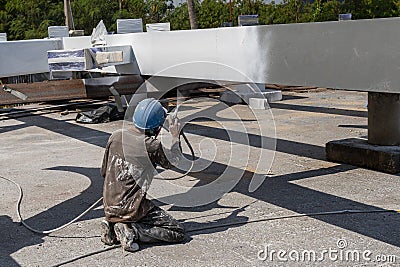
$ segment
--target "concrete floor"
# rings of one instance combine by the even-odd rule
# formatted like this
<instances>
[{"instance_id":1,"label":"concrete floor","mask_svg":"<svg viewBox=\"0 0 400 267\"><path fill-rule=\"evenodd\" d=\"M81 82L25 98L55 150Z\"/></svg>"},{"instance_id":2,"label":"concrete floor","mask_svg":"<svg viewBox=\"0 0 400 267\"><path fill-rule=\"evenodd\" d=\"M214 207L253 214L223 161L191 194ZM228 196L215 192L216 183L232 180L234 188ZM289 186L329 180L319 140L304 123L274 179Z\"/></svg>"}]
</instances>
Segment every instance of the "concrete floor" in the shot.
<instances>
[{"instance_id":1,"label":"concrete floor","mask_svg":"<svg viewBox=\"0 0 400 267\"><path fill-rule=\"evenodd\" d=\"M18 193L16 186L1 179L0 224L1 233L0 252L0 266L50 266L63 263L67 266L321 266L400 266L400 213L372 213L327 215L313 215L295 218L284 218L259 222L250 222L260 219L307 213L346 210L371 210L400 209L400 177L346 165L325 161L325 143L331 140L353 137L367 137L366 93L333 91L303 93L285 93L283 101L271 104L276 131L276 152L267 178L257 190L250 193L248 189L253 173L258 171L255 157L260 149L260 139L254 118L247 106L239 105L230 107L239 114L249 133L251 154L249 163L245 151L235 152L234 159L244 159L235 170L243 169L244 173L238 184L220 199L209 204L198 207L179 207L158 202L175 217L183 221L189 233L186 243L171 245L143 245L137 253L126 253L120 248L106 251L99 237L99 224L104 213L100 206L69 227L52 234L43 236L31 233L19 224L15 209ZM75 112L64 116L57 112L44 114L0 121L0 175L14 180L22 186L24 193L21 212L27 223L38 229L54 228L68 221L88 207L101 196L103 179L98 172L108 135L123 126L121 121L95 125L82 125L74 122ZM174 182L181 185L197 186L207 184L216 179L229 163L229 152L232 147L217 122L202 120L187 126L188 137L194 145L199 157L198 144L202 141L200 163L212 163L205 171ZM166 192L156 181L150 194L162 201L167 200L171 192ZM229 125L238 123L219 109L218 116ZM241 224L203 230L193 230L234 222ZM270 134L275 129L271 123ZM274 136L264 136L270 141ZM316 252L315 262L311 253Z\"/></svg>"}]
</instances>

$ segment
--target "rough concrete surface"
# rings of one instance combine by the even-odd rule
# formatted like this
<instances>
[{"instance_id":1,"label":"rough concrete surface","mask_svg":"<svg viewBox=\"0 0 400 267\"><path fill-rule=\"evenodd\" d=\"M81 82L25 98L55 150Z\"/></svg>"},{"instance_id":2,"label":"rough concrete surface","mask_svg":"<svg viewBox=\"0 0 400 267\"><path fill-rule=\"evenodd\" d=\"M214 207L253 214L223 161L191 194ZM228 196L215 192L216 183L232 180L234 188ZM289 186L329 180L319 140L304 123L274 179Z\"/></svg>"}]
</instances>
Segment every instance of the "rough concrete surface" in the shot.
<instances>
[{"instance_id":1,"label":"rough concrete surface","mask_svg":"<svg viewBox=\"0 0 400 267\"><path fill-rule=\"evenodd\" d=\"M17 186L1 179L0 224L1 235L0 250L0 266L51 266L63 263L67 266L378 266L400 266L400 213L388 212L318 215L314 213L347 210L400 210L400 197L399 176L381 173L348 165L329 162L325 159L325 145L328 141L353 137L366 138L367 131L366 93L335 91L303 93L285 93L283 101L269 104L273 108L262 112L272 112L275 123L277 147L272 167L262 185L252 193L248 190L253 172L258 170L254 159L263 138L270 140L271 136L261 138L257 134L257 123L246 104L230 106L240 115L249 133L250 145L250 161L241 167L245 172L237 185L219 200L200 207L181 207L156 202L178 219L182 220L188 230L227 224L223 227L189 232L185 243L170 245L141 245L141 250L135 253L128 253L119 248L106 251L99 237L99 225L103 215L102 206L98 207L70 226L50 235L36 235L20 225L15 209L18 193ZM108 135L123 125L121 121L95 125L80 125L74 122L75 112L64 116L57 112L43 112L39 115L5 120L0 120L0 175L15 180L24 190L21 212L27 223L38 229L54 228L70 220L88 207L101 196L103 179L98 172ZM211 164L204 172L192 174L175 183L195 186L212 182L229 162L229 142L217 122L198 120L185 128L198 156L205 163ZM262 218L273 218L305 213L309 216L253 222ZM219 119L230 125L238 122L218 110ZM246 158L242 151L233 155L234 159ZM158 192L169 195L155 184L154 195ZM393 254L396 262L379 262L378 259L390 261ZM307 257L312 252L316 253L315 261Z\"/></svg>"},{"instance_id":2,"label":"rough concrete surface","mask_svg":"<svg viewBox=\"0 0 400 267\"><path fill-rule=\"evenodd\" d=\"M347 139L330 141L326 145L326 156L330 161L345 163L361 167L393 174L400 173L400 146L385 146L369 144L366 139L351 138Z\"/></svg>"}]
</instances>

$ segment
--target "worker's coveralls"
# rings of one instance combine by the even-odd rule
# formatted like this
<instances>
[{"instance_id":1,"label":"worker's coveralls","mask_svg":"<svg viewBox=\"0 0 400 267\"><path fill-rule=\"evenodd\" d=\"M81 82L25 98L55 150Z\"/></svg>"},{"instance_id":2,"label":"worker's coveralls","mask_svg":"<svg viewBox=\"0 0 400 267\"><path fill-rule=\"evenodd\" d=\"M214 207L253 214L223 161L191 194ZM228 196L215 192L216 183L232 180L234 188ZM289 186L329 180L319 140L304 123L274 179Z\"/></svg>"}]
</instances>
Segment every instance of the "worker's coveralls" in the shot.
<instances>
[{"instance_id":1,"label":"worker's coveralls","mask_svg":"<svg viewBox=\"0 0 400 267\"><path fill-rule=\"evenodd\" d=\"M185 237L185 232L183 226L175 219L160 208L154 205L150 200L146 198L146 193L154 176L156 163L160 165L164 168L172 168L171 162L178 161L180 153L178 142L172 145L171 149L164 153L160 140L149 137L131 130L118 130L112 134L108 141L102 163L101 174L105 178L103 192L103 203L106 220L111 224L119 222L130 224L137 235L137 241L146 242L157 242L161 241L170 242L177 242L182 241ZM169 161L167 160L166 152L170 152Z\"/></svg>"}]
</instances>

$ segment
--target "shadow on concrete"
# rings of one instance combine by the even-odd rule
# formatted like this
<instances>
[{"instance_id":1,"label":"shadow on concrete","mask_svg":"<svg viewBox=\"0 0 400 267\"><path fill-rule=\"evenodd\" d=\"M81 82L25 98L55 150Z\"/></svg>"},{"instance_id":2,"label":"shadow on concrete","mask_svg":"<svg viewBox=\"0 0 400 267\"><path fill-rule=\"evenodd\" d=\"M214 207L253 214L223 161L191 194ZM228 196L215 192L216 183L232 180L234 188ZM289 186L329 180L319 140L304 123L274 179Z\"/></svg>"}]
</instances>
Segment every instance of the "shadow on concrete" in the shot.
<instances>
[{"instance_id":1,"label":"shadow on concrete","mask_svg":"<svg viewBox=\"0 0 400 267\"><path fill-rule=\"evenodd\" d=\"M203 234L208 234L218 232L223 232L231 228L239 227L249 221L249 217L241 215L238 215L251 205L249 204L241 207L226 212L223 214L229 214L226 217L206 222L197 222L185 220L186 222L184 223L188 236L192 237L191 236ZM220 205L214 203L207 205L208 207L213 206L220 208ZM226 224L235 224L228 227ZM226 208L233 208L231 207L223 207ZM211 214L213 215L208 216L215 216L215 214Z\"/></svg>"},{"instance_id":2,"label":"shadow on concrete","mask_svg":"<svg viewBox=\"0 0 400 267\"><path fill-rule=\"evenodd\" d=\"M323 168L269 177L264 182L255 192L250 193L248 190L251 179L254 173L246 171L241 180L232 191L246 195L261 201L293 211L300 214L305 214L349 210L359 210L368 211L375 210L380 211L377 213L371 213L328 215L308 215L310 217L335 226L399 247L400 247L400 232L392 230L400 227L400 213L383 213L384 209L355 201L334 195L322 192L291 183L292 181L340 173L355 169L356 167L345 165L339 165L333 167ZM191 208L173 207L169 210L184 211L206 211L208 206L209 210L218 204L212 203L199 208ZM189 224L191 229L199 228L196 234L207 233L207 225L214 229L216 223L210 222L197 225ZM192 173L191 176L201 178L201 174ZM218 231L224 231L230 227L224 226ZM219 223L227 221L225 219L221 219ZM212 163L222 165L221 168L225 168L224 164ZM239 224L243 224L239 220Z\"/></svg>"},{"instance_id":3,"label":"shadow on concrete","mask_svg":"<svg viewBox=\"0 0 400 267\"><path fill-rule=\"evenodd\" d=\"M72 166L58 166L46 169L46 170L71 172L80 174L86 177L90 180L90 185L86 189L82 190L80 194L59 204L52 207L41 213L30 218L26 221L33 226L40 227L44 225L48 228L54 228L71 220L80 214L101 197L102 197L103 183L104 179L100 174L99 168L92 168ZM89 213L82 217L79 221L84 220L88 220L105 216L102 210L91 210ZM100 202L98 206L103 205ZM57 175L57 171L53 174Z\"/></svg>"},{"instance_id":4,"label":"shadow on concrete","mask_svg":"<svg viewBox=\"0 0 400 267\"><path fill-rule=\"evenodd\" d=\"M210 122L214 121L218 123L219 122L247 122L258 121L255 119L230 119L226 118L218 117L218 120L211 119L206 117L201 117L191 120L191 122ZM186 123L185 126L187 125Z\"/></svg>"},{"instance_id":5,"label":"shadow on concrete","mask_svg":"<svg viewBox=\"0 0 400 267\"><path fill-rule=\"evenodd\" d=\"M70 221L80 214L102 196L103 179L100 174L99 168L90 168L71 166L57 166L46 170L54 170L71 172L81 174L89 178L91 182L89 187L84 190L77 196L67 200L25 220L26 223L32 227L39 230L47 230L58 227ZM43 235L36 234L28 230L19 223L12 221L10 217L1 215L0 218L0 226L2 237L0 244L0 266L19 266L10 255L15 252L25 247L43 243ZM91 210L90 212L77 221L88 220L105 216L102 210ZM49 234L53 237L68 238L68 237ZM73 237L77 239L82 237Z\"/></svg>"},{"instance_id":6,"label":"shadow on concrete","mask_svg":"<svg viewBox=\"0 0 400 267\"><path fill-rule=\"evenodd\" d=\"M250 193L248 189L253 173L246 172L233 191L255 198L259 201L265 202L299 213L309 213L325 211L333 211L349 209L368 210L384 210L376 207L315 190L291 183L291 181L345 172L356 168L348 165L340 165L333 167L316 169L270 177L254 192ZM81 174L91 179L91 185L80 194L28 219L28 224L38 228L44 225L49 228L57 227L80 213L101 196L103 180L99 173L99 168L89 168L73 166L57 166L47 170L67 171ZM382 213L370 214L347 214L323 216L309 216L323 222L396 246L400 247L400 233L394 230L400 228L400 214ZM100 147L104 147L110 134L105 132L92 129L79 125L40 116L26 118L18 118L18 120L24 122L26 126L36 126ZM9 233L8 242L5 247L1 249L2 257L0 261L0 266L17 266L18 264L9 256L23 247L43 243L42 237L32 233L11 220L8 216L0 216L1 229ZM243 211L243 207L227 213L226 217L214 221L202 223L194 222L187 222L186 227L191 231L190 235L196 235L214 232L222 232L234 226L226 226L218 227L218 225L235 222L240 226L248 221L248 217L239 215ZM277 139L277 151L290 154L321 160L325 160L325 148L319 146L287 140ZM188 128L187 132L194 134L228 141L228 136L224 130L200 125L196 125ZM366 112L323 108L306 107L302 110L307 111L351 116L366 117ZM196 209L188 208L172 207L172 210L199 212L211 210L220 207L216 202ZM269 138L251 134L249 136L251 146L260 147L263 138L270 142ZM84 216L81 220L103 217L103 210L95 210ZM296 105L278 104L278 108L298 109ZM226 165L213 162L212 165L214 169L225 169ZM198 175L199 185L203 178ZM191 175L196 177L196 173Z\"/></svg>"},{"instance_id":7,"label":"shadow on concrete","mask_svg":"<svg viewBox=\"0 0 400 267\"><path fill-rule=\"evenodd\" d=\"M54 132L75 139L94 145L101 147L105 147L110 134L105 132L93 129L74 123L69 123L63 120L58 120L50 118L43 116L33 116L31 117L23 117L17 118L17 120L25 123L25 127L34 126Z\"/></svg>"},{"instance_id":8,"label":"shadow on concrete","mask_svg":"<svg viewBox=\"0 0 400 267\"><path fill-rule=\"evenodd\" d=\"M38 245L44 242L41 236L34 234L22 226L18 223L12 221L11 217L4 215L0 215L0 227L1 231L0 252L0 266L5 266L9 267L20 266L12 257L11 254L25 247L29 246Z\"/></svg>"},{"instance_id":9,"label":"shadow on concrete","mask_svg":"<svg viewBox=\"0 0 400 267\"><path fill-rule=\"evenodd\" d=\"M311 213L336 211L345 210L377 210L384 211L384 209L362 203L304 187L291 183L291 181L341 173L358 168L350 165L339 165L334 167L322 168L283 175L269 177L255 192L251 193L248 190L251 179L254 173L246 171L244 175L238 184L232 191L234 191L283 208L299 213ZM323 222L343 228L381 241L386 243L400 247L400 233L394 234L393 229L400 227L400 214L390 213L370 213L368 214L347 214L323 216L310 216ZM325 160L325 148L323 147L287 140L277 139L277 151L309 158L321 160ZM185 132L222 140L229 141L229 137L227 133L224 129L218 129L201 125L190 125ZM256 147L261 147L261 139L269 137L262 137L257 135L249 134L250 145ZM216 162L209 162L209 168L223 172L227 166ZM204 178L204 173L191 173L190 175L199 180L197 186L205 185ZM191 208L172 207L172 210L189 211L193 212L198 210ZM200 212L217 205L215 203L198 208Z\"/></svg>"},{"instance_id":10,"label":"shadow on concrete","mask_svg":"<svg viewBox=\"0 0 400 267\"><path fill-rule=\"evenodd\" d=\"M49 114L53 114L62 111L60 110L56 111L52 110L36 111L31 111L20 109L21 113L17 113L10 115L4 114L0 114L0 121L15 120L19 120L17 119L21 118L36 116L41 116ZM35 112L40 112L37 114L33 113Z\"/></svg>"},{"instance_id":11,"label":"shadow on concrete","mask_svg":"<svg viewBox=\"0 0 400 267\"><path fill-rule=\"evenodd\" d=\"M318 169L276 176L269 178L253 193L249 193L247 189L249 185L250 179L243 178L234 190L235 191L274 205L299 213L310 213L330 211L351 210L377 210L384 211L384 209L327 193L322 192L291 183L290 181L316 177L336 173L345 172L356 167L343 165L333 167ZM393 231L400 228L400 213L369 213L367 214L347 214L320 216L309 216L323 222L387 243L395 246L400 247L400 231Z\"/></svg>"},{"instance_id":12,"label":"shadow on concrete","mask_svg":"<svg viewBox=\"0 0 400 267\"><path fill-rule=\"evenodd\" d=\"M321 107L310 106L300 105L281 103L278 103L274 102L276 103L270 103L270 107L277 109L281 109L297 111L302 111L315 113L319 113L337 115L356 117L360 117L367 118L368 116L368 111L349 110L333 108Z\"/></svg>"},{"instance_id":13,"label":"shadow on concrete","mask_svg":"<svg viewBox=\"0 0 400 267\"><path fill-rule=\"evenodd\" d=\"M206 108L198 108L197 111L191 114L184 116L184 120L187 121L218 121L222 122L227 121L237 121L239 122L244 121L242 122L249 121L256 121L256 119L239 119L225 118L218 115L218 112L222 111L229 107L236 105L237 104L231 104L222 102L218 102L218 103ZM181 106L178 110L184 110L185 106ZM179 111L178 114L179 116ZM212 118L214 119L209 119Z\"/></svg>"},{"instance_id":14,"label":"shadow on concrete","mask_svg":"<svg viewBox=\"0 0 400 267\"><path fill-rule=\"evenodd\" d=\"M283 94L282 96L282 100L293 100L306 99L310 97L303 96L293 95Z\"/></svg>"},{"instance_id":15,"label":"shadow on concrete","mask_svg":"<svg viewBox=\"0 0 400 267\"><path fill-rule=\"evenodd\" d=\"M338 127L343 128L349 128L364 129L368 129L368 125L338 125Z\"/></svg>"},{"instance_id":16,"label":"shadow on concrete","mask_svg":"<svg viewBox=\"0 0 400 267\"><path fill-rule=\"evenodd\" d=\"M321 160L326 160L325 148L319 146L293 141L282 139L276 138L276 151L289 154ZM231 141L229 136L226 130L203 125L187 123L184 129L186 133L206 137L213 138L229 142ZM261 148L265 144L272 144L274 141L272 137L267 137L249 133L247 133L249 140L249 145L254 147ZM235 134L239 134L241 133L231 130L229 131ZM263 148L268 148L271 146L269 145Z\"/></svg>"},{"instance_id":17,"label":"shadow on concrete","mask_svg":"<svg viewBox=\"0 0 400 267\"><path fill-rule=\"evenodd\" d=\"M0 134L6 133L12 131L14 131L26 128L27 126L28 128L28 126L24 124L20 124L18 125L4 126L0 126Z\"/></svg>"}]
</instances>

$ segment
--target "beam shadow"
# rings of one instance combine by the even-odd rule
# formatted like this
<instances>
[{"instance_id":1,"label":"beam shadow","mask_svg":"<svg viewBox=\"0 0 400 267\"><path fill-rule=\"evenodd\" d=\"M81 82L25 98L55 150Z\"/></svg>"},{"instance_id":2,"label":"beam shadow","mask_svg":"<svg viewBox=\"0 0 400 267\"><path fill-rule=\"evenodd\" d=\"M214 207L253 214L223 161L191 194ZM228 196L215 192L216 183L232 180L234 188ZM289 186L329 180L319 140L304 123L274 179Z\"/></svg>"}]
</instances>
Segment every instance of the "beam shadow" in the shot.
<instances>
[{"instance_id":1,"label":"beam shadow","mask_svg":"<svg viewBox=\"0 0 400 267\"><path fill-rule=\"evenodd\" d=\"M310 98L305 96L291 95L287 94L283 94L282 96L282 100L294 100L305 99Z\"/></svg>"},{"instance_id":2,"label":"beam shadow","mask_svg":"<svg viewBox=\"0 0 400 267\"><path fill-rule=\"evenodd\" d=\"M105 147L108 139L111 134L101 131L93 129L73 123L69 123L62 120L57 120L43 116L37 115L32 117L23 117L17 118L17 120L25 123L25 127L34 126L54 132L65 136L85 142L89 144L94 145L101 147Z\"/></svg>"},{"instance_id":3,"label":"beam shadow","mask_svg":"<svg viewBox=\"0 0 400 267\"><path fill-rule=\"evenodd\" d=\"M2 126L0 126L0 134L6 133L12 131L14 131L26 128L27 127L29 127L25 124L21 124L19 125Z\"/></svg>"},{"instance_id":4,"label":"beam shadow","mask_svg":"<svg viewBox=\"0 0 400 267\"><path fill-rule=\"evenodd\" d=\"M267 203L298 213L304 214L345 210L385 210L378 207L362 203L327 193L322 192L291 183L291 181L341 173L357 168L346 164L332 167L323 168L269 177L255 192L251 193L248 190L253 173L246 171L242 178L232 191L237 192ZM393 230L400 228L400 214L396 213L371 213L367 214L350 214L322 216L308 216L325 223L363 235L395 246L400 247L400 233ZM173 206L170 210L181 211L202 211L211 210L218 204L214 202L198 208L186 208ZM207 226L216 226L213 222L189 224L190 229L203 228ZM195 231L195 235L204 233L208 233L208 230ZM221 223L231 222L232 216L229 221L224 219L217 220ZM201 174L194 173L190 176L201 178ZM225 168L224 164L212 163L220 166L221 168ZM224 231L228 227L223 227L218 231ZM238 218L239 222L243 219ZM163 198L158 200L162 202Z\"/></svg>"},{"instance_id":5,"label":"beam shadow","mask_svg":"<svg viewBox=\"0 0 400 267\"><path fill-rule=\"evenodd\" d=\"M349 110L333 108L323 107L319 107L300 105L282 103L278 103L274 102L276 103L271 103L269 104L271 108L288 110L301 111L316 113L321 113L325 114L338 115L356 117L360 117L367 118L368 116L368 111Z\"/></svg>"},{"instance_id":6,"label":"beam shadow","mask_svg":"<svg viewBox=\"0 0 400 267\"><path fill-rule=\"evenodd\" d=\"M252 193L247 190L252 173L247 171L233 191L256 198L260 201L273 204L296 212L303 213L349 209L379 209L379 208L293 184L290 181L344 172L356 168L348 165L341 165L333 167L324 168L296 173L276 176L267 179L259 189ZM343 215L349 220L345 220L340 216L331 216L321 217L315 216L316 219L396 246L400 246L399 234L392 230L400 227L400 214L394 214L383 218L383 214L371 214L365 215L359 214L357 215ZM30 119L18 118L29 125L34 125L91 144L104 147L109 136L106 132L95 130L82 126L39 116L41 117ZM67 209L75 210L76 206L88 203L87 198L88 194L93 201L100 197L101 187L103 183L102 177L97 185L92 184L98 181L93 179L100 176L97 168L86 168L70 166L60 166L49 169L80 173L89 177L92 182L91 186L75 198L66 201L50 209L48 214L44 213L38 214L27 220L31 225L40 221L47 223L49 214L60 214ZM292 141L278 139L277 151L311 158L320 160L325 158L325 152L323 147ZM194 125L188 128L189 133L230 141L224 130L206 126ZM260 148L263 137L270 142L269 138L250 134L250 145ZM230 222L236 218L240 221L248 220L239 216L239 212L233 213L218 222ZM94 211L80 220L83 220L103 216L103 211ZM44 241L36 235L23 233L28 240L32 239L33 244ZM6 250L8 255L30 244L22 242L22 245L18 245ZM217 207L216 203L202 207L198 212L208 210ZM50 219L50 224L57 226L60 219L55 216ZM187 224L192 228L206 226L210 223ZM13 222L11 229L16 233L20 231L14 229L17 224ZM217 168L227 168L222 164L212 163L217 164ZM173 207L172 209L185 211L185 208ZM8 218L2 218L6 223ZM201 234L208 230L196 233ZM224 227L218 231L224 231ZM195 210L191 207L190 211Z\"/></svg>"},{"instance_id":7,"label":"beam shadow","mask_svg":"<svg viewBox=\"0 0 400 267\"><path fill-rule=\"evenodd\" d=\"M326 160L325 152L325 148L315 145L277 138L276 151L288 154L296 155L310 158L320 160ZM198 124L190 123L186 124L184 129L186 133L201 136L217 139L225 141L230 142L229 136L226 130ZM271 137L267 137L249 133L247 133L249 140L249 145L258 148L262 148L262 144L270 144L275 141ZM231 130L229 131L235 134L240 134L240 132Z\"/></svg>"},{"instance_id":8,"label":"beam shadow","mask_svg":"<svg viewBox=\"0 0 400 267\"><path fill-rule=\"evenodd\" d=\"M338 125L338 127L345 128L349 128L364 129L368 129L368 126L366 125Z\"/></svg>"},{"instance_id":9,"label":"beam shadow","mask_svg":"<svg viewBox=\"0 0 400 267\"><path fill-rule=\"evenodd\" d=\"M104 180L100 173L99 168L93 168L73 166L58 166L45 169L51 171L62 171L80 174L88 178L90 184L86 189L82 190L80 194L48 209L47 210L28 219L27 222L35 228L43 227L44 224L48 228L54 228L71 220L88 208L91 205L102 196L103 184ZM103 210L93 210L78 220L78 221L87 220L100 217L104 215ZM100 202L98 206L103 205ZM56 176L58 172L54 172Z\"/></svg>"}]
</instances>

